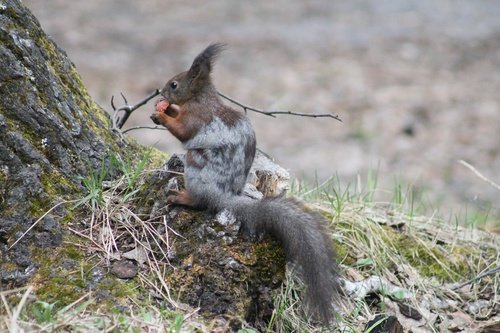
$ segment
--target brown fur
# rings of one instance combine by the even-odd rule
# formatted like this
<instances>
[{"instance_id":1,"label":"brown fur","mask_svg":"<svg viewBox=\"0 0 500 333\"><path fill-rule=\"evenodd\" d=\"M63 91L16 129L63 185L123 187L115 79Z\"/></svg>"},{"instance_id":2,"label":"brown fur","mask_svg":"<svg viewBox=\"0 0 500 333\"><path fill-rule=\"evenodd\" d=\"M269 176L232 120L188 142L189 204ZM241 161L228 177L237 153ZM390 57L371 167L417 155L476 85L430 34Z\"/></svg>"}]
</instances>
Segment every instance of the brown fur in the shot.
<instances>
[{"instance_id":1,"label":"brown fur","mask_svg":"<svg viewBox=\"0 0 500 333\"><path fill-rule=\"evenodd\" d=\"M234 112L234 110L233 110L228 107L224 107L219 110L218 115L222 121L224 123L229 127L234 127L237 123L243 116L242 114Z\"/></svg>"}]
</instances>

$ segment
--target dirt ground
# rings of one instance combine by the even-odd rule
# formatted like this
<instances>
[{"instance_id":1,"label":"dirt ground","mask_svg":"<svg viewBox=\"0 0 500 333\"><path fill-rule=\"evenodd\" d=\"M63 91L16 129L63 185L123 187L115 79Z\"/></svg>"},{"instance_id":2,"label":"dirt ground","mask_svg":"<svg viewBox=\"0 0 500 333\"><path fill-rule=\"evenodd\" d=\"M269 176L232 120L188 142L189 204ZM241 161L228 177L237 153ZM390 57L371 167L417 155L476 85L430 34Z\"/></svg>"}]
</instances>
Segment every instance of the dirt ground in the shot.
<instances>
[{"instance_id":1,"label":"dirt ground","mask_svg":"<svg viewBox=\"0 0 500 333\"><path fill-rule=\"evenodd\" d=\"M457 214L468 214L469 221L477 208L482 215L490 212L490 223L498 225L500 193L459 163L462 159L473 165L492 181L500 184L500 2L487 0L463 1L431 0L369 1L207 1L113 0L103 1L25 0L46 31L67 52L81 74L91 94L105 109L110 110L109 98L123 92L131 102L138 101L151 91L162 86L172 75L188 68L196 54L212 41L228 43L228 49L215 66L214 79L220 91L250 105L267 109L287 109L299 112L330 112L339 114L343 121L289 117L274 119L256 114L249 114L256 128L260 148L272 155L295 176L321 182L334 174L344 182L354 184L360 176L362 186L366 186L368 170L378 170L379 200L386 200L383 194L392 191L397 181L423 193L428 211L439 209L439 213L451 219ZM171 152L182 150L173 137L162 131L140 130L131 132L141 142ZM153 109L151 102L133 114L127 126L152 125L149 116Z\"/></svg>"}]
</instances>

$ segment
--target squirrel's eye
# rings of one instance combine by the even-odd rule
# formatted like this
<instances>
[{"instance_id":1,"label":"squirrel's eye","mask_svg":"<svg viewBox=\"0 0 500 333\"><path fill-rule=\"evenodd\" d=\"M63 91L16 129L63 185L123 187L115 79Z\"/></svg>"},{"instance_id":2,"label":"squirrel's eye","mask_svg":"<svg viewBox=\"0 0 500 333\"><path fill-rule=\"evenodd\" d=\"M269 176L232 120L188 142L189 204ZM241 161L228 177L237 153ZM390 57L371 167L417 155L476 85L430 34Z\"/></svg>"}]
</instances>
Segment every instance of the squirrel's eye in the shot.
<instances>
[{"instance_id":1,"label":"squirrel's eye","mask_svg":"<svg viewBox=\"0 0 500 333\"><path fill-rule=\"evenodd\" d=\"M170 83L170 87L173 89L175 89L179 86L178 85L177 81L173 81Z\"/></svg>"}]
</instances>

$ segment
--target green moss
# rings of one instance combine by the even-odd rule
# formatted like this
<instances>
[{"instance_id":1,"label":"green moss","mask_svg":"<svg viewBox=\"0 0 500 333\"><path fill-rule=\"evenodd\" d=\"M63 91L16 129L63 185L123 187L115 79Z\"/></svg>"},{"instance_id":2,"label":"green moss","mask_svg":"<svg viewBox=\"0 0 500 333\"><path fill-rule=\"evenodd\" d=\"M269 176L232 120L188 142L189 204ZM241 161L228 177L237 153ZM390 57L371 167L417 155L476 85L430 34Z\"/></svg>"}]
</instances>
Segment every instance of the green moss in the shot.
<instances>
[{"instance_id":1,"label":"green moss","mask_svg":"<svg viewBox=\"0 0 500 333\"><path fill-rule=\"evenodd\" d=\"M7 272L12 271L16 269L17 269L17 265L11 262L4 262L0 264L0 268L3 272Z\"/></svg>"},{"instance_id":2,"label":"green moss","mask_svg":"<svg viewBox=\"0 0 500 333\"><path fill-rule=\"evenodd\" d=\"M470 270L468 257L460 253L463 251L457 247L425 244L419 242L412 236L404 234L395 235L394 241L400 254L408 261L411 266L415 268L423 275L429 277L433 277L437 279L441 282L449 282L456 281L465 277Z\"/></svg>"},{"instance_id":3,"label":"green moss","mask_svg":"<svg viewBox=\"0 0 500 333\"><path fill-rule=\"evenodd\" d=\"M64 255L68 258L79 261L84 259L85 257L85 253L79 248L72 244L77 244L76 242L80 240L80 239L75 236L71 235L67 236L66 235L67 242L65 246L64 247Z\"/></svg>"},{"instance_id":4,"label":"green moss","mask_svg":"<svg viewBox=\"0 0 500 333\"><path fill-rule=\"evenodd\" d=\"M147 169L154 169L159 168L165 164L165 162L170 158L169 154L154 148L151 148L150 157L150 164Z\"/></svg>"},{"instance_id":5,"label":"green moss","mask_svg":"<svg viewBox=\"0 0 500 333\"><path fill-rule=\"evenodd\" d=\"M74 245L66 245L56 249L37 249L33 251L36 262L40 265L33 282L36 287L38 296L41 300L51 303L57 302L61 306L69 304L77 300L87 292L85 279L86 275L92 267L93 261L78 261L79 269L74 269L66 270L62 264L63 259L70 259L71 256L75 257Z\"/></svg>"},{"instance_id":6,"label":"green moss","mask_svg":"<svg viewBox=\"0 0 500 333\"><path fill-rule=\"evenodd\" d=\"M125 281L115 278L107 278L96 284L98 290L103 290L108 292L114 297L107 298L108 306L110 308L112 308L117 304L113 301L117 299L121 301L121 303L126 304L127 298L139 299L140 290L139 286L135 280L129 280Z\"/></svg>"},{"instance_id":7,"label":"green moss","mask_svg":"<svg viewBox=\"0 0 500 333\"><path fill-rule=\"evenodd\" d=\"M36 287L36 293L39 299L49 303L53 303L57 302L57 307L62 307L75 301L92 290L94 297L101 297L98 295L107 295L99 303L99 308L105 307L111 309L116 307L117 302L125 305L128 301L129 296L137 300L141 289L135 280L123 281L118 279L113 276L108 274L98 277L95 276L95 269L101 261L96 257L89 257L80 247L73 245L82 240L77 237L69 234L65 239L64 245L56 249L38 249L34 251L35 255L35 259L39 265L39 269L32 282ZM69 260L72 261L72 266L65 265Z\"/></svg>"},{"instance_id":8,"label":"green moss","mask_svg":"<svg viewBox=\"0 0 500 333\"><path fill-rule=\"evenodd\" d=\"M22 134L23 138L33 146L33 148L40 148L42 138L37 131L36 131L31 127L22 122L12 120L6 116L5 118L7 127L5 131L14 131L17 133ZM30 164L34 161L23 159L22 155L17 156L26 164Z\"/></svg>"},{"instance_id":9,"label":"green moss","mask_svg":"<svg viewBox=\"0 0 500 333\"><path fill-rule=\"evenodd\" d=\"M108 114L93 101L81 79L79 74L73 64L67 61L62 60L58 49L52 41L50 41L44 34L39 34L33 37L39 47L46 52L48 56L47 66L55 80L57 80L61 89L62 100L72 98L82 112L84 118L81 122L84 126L88 126L90 130L103 139L109 144L116 145L117 140L114 134L110 131L111 125L111 120ZM48 101L42 101L44 105L49 105ZM67 121L65 117L58 117L63 121ZM50 111L58 113L57 108ZM69 127L72 125L67 123L64 126ZM76 95L71 92L80 92ZM116 146L116 152L120 148Z\"/></svg>"},{"instance_id":10,"label":"green moss","mask_svg":"<svg viewBox=\"0 0 500 333\"><path fill-rule=\"evenodd\" d=\"M269 282L279 276L281 280L283 280L285 271L286 263L284 250L276 240L268 238L264 241L253 244L255 256L258 260L258 269L254 272L265 285L271 284Z\"/></svg>"},{"instance_id":11,"label":"green moss","mask_svg":"<svg viewBox=\"0 0 500 333\"><path fill-rule=\"evenodd\" d=\"M50 208L46 208L50 205L50 201L46 199L44 199L35 198L31 200L31 203L29 211L30 215L36 218L41 216Z\"/></svg>"},{"instance_id":12,"label":"green moss","mask_svg":"<svg viewBox=\"0 0 500 333\"><path fill-rule=\"evenodd\" d=\"M60 173L57 169L52 169L50 170L46 170L41 176L41 182L43 187L47 194L54 196L68 195L71 194L78 193L80 190L73 181L68 178Z\"/></svg>"},{"instance_id":13,"label":"green moss","mask_svg":"<svg viewBox=\"0 0 500 333\"><path fill-rule=\"evenodd\" d=\"M262 241L252 244L254 253L254 255L257 259L256 263L259 267L262 272L267 272L271 274L280 273L278 272L284 273L284 268L286 264L285 255L283 247L279 243L279 242L266 236L266 239Z\"/></svg>"},{"instance_id":14,"label":"green moss","mask_svg":"<svg viewBox=\"0 0 500 333\"><path fill-rule=\"evenodd\" d=\"M343 243L339 242L334 242L334 247L336 255L337 260L341 263L347 266L354 266L355 262L354 258L353 257L348 255L348 253L349 253L347 248Z\"/></svg>"},{"instance_id":15,"label":"green moss","mask_svg":"<svg viewBox=\"0 0 500 333\"><path fill-rule=\"evenodd\" d=\"M52 168L52 170L43 172L40 178L44 191L47 195L42 197L32 198L30 202L29 214L35 218L38 218L47 212L53 206L55 198L58 198L66 192L68 195L77 193L78 189L75 184L70 181L56 170Z\"/></svg>"}]
</instances>

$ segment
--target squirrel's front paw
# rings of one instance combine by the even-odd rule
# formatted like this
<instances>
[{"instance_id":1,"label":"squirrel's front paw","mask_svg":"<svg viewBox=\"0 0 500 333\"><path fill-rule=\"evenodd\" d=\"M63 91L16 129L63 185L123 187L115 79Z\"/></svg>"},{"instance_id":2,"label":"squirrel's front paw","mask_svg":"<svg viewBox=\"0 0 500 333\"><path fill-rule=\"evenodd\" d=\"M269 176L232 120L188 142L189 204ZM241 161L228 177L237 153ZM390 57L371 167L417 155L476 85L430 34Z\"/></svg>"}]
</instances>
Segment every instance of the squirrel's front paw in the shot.
<instances>
[{"instance_id":1,"label":"squirrel's front paw","mask_svg":"<svg viewBox=\"0 0 500 333\"><path fill-rule=\"evenodd\" d=\"M158 125L162 125L161 118L161 114L158 112L154 112L156 113L153 113L150 117L153 122Z\"/></svg>"},{"instance_id":2,"label":"squirrel's front paw","mask_svg":"<svg viewBox=\"0 0 500 333\"><path fill-rule=\"evenodd\" d=\"M164 98L160 98L156 103L155 105L155 109L157 113L164 114L170 117L175 118L178 116L181 111L181 109L179 105L171 103Z\"/></svg>"}]
</instances>

